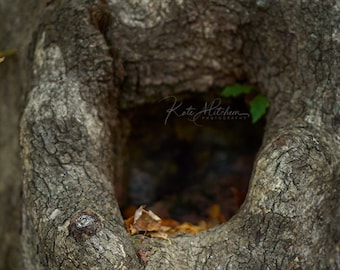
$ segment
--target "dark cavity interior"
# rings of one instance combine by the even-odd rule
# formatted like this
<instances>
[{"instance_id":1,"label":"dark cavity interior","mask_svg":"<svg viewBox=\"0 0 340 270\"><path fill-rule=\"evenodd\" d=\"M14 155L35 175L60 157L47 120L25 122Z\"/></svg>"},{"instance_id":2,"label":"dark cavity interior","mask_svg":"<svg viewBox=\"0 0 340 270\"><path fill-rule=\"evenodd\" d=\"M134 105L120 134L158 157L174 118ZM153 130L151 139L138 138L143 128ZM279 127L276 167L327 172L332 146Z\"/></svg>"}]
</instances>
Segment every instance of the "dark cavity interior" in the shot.
<instances>
[{"instance_id":1,"label":"dark cavity interior","mask_svg":"<svg viewBox=\"0 0 340 270\"><path fill-rule=\"evenodd\" d=\"M138 207L143 204L163 218L172 218L180 222L186 221L196 223L209 218L212 207L218 206L220 210L221 222L227 221L236 213L243 202L247 192L253 164L255 157L261 143L264 129L264 119L255 124L251 124L251 117L243 114L250 112L243 99L224 99L214 96L200 96L196 94L190 98L169 97L157 103L145 105L129 110L120 112L130 122L130 132L126 150L123 188L117 189L125 194L119 194L122 199L120 203L123 214L132 206Z\"/></svg>"}]
</instances>

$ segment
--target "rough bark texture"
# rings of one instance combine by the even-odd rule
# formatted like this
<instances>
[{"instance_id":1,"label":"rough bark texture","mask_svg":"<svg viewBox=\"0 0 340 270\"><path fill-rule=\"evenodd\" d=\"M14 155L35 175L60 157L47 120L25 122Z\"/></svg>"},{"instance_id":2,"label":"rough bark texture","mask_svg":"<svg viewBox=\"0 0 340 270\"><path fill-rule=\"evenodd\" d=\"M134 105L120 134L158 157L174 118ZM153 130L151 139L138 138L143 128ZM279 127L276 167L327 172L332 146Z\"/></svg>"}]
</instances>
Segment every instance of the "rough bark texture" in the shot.
<instances>
[{"instance_id":1,"label":"rough bark texture","mask_svg":"<svg viewBox=\"0 0 340 270\"><path fill-rule=\"evenodd\" d=\"M13 269L281 269L340 269L339 190L339 47L340 37L339 4L335 1L185 1L112 1L50 1L47 6L34 7L27 4L27 14L41 14L31 24L35 30L29 50L24 48L18 60L14 59L0 65L1 70L6 65L5 80L1 82L1 148L1 195L2 205L11 198L11 206L1 208L0 230L7 233L2 250L2 259L8 255L19 258ZM110 182L119 180L119 157L124 136L118 110L157 100L165 96L187 92L200 92L244 80L259 86L271 101L264 141L256 161L247 198L239 213L226 224L194 236L180 236L168 241L146 238L143 243L136 237L127 237ZM16 124L19 118L21 87L28 93L20 126L21 153L23 164L22 255L18 250L18 207L21 172L12 169L19 168ZM4 34L13 33L13 46L18 46L30 33L17 37L8 23L4 23L8 28ZM147 263L143 262L137 255L140 249L147 252ZM19 68L20 83L13 81L13 70ZM1 6L18 15L20 11L6 3ZM11 262L1 259L2 267L8 269ZM13 87L13 93L6 95L7 87ZM7 124L14 136L2 127ZM7 119L5 115L13 112L13 118ZM28 61L24 60L26 50L29 54ZM24 23L19 20L15 29Z\"/></svg>"}]
</instances>

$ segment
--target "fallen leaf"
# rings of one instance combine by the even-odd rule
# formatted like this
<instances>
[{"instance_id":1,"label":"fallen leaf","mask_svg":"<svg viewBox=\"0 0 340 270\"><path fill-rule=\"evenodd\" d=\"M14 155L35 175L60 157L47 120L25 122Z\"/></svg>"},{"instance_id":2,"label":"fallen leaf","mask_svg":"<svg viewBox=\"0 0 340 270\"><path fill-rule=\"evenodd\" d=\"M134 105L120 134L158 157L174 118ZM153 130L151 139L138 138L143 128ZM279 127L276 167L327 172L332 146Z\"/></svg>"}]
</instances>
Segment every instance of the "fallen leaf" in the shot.
<instances>
[{"instance_id":1,"label":"fallen leaf","mask_svg":"<svg viewBox=\"0 0 340 270\"><path fill-rule=\"evenodd\" d=\"M212 219L218 219L221 214L221 208L219 204L213 204L208 210L209 217Z\"/></svg>"},{"instance_id":2,"label":"fallen leaf","mask_svg":"<svg viewBox=\"0 0 340 270\"><path fill-rule=\"evenodd\" d=\"M141 205L135 212L134 215L125 220L125 225L130 235L141 234L152 237L167 240L171 243L169 237L180 233L195 234L201 231L208 229L210 226L205 221L201 221L198 225L194 225L188 222L185 222L181 224L175 220L171 219L162 219L150 210L144 210L145 206ZM215 216L219 214L220 212L219 206L214 206L211 215Z\"/></svg>"},{"instance_id":3,"label":"fallen leaf","mask_svg":"<svg viewBox=\"0 0 340 270\"><path fill-rule=\"evenodd\" d=\"M204 230L207 229L206 227L194 225L188 222L185 222L177 226L172 230L168 233L172 235L182 233L195 234Z\"/></svg>"},{"instance_id":4,"label":"fallen leaf","mask_svg":"<svg viewBox=\"0 0 340 270\"><path fill-rule=\"evenodd\" d=\"M134 215L134 214L137 209L137 207L133 205L129 205L131 206L126 207L122 212L123 217L127 219L128 218Z\"/></svg>"},{"instance_id":5,"label":"fallen leaf","mask_svg":"<svg viewBox=\"0 0 340 270\"><path fill-rule=\"evenodd\" d=\"M159 217L150 210L148 211L144 210L145 206L141 205L135 212L133 223L133 227L138 231L148 232L153 231L159 231L161 227L161 218Z\"/></svg>"},{"instance_id":6,"label":"fallen leaf","mask_svg":"<svg viewBox=\"0 0 340 270\"><path fill-rule=\"evenodd\" d=\"M225 216L222 214L221 210L221 206L218 204L214 204L209 207L207 213L208 211L209 220L207 220L208 224L207 227L211 228L217 225L225 222L226 220Z\"/></svg>"},{"instance_id":7,"label":"fallen leaf","mask_svg":"<svg viewBox=\"0 0 340 270\"><path fill-rule=\"evenodd\" d=\"M125 226L127 230L130 234L131 235L137 234L138 232L133 226L133 222L134 218L132 215L131 217L125 220L124 219Z\"/></svg>"},{"instance_id":8,"label":"fallen leaf","mask_svg":"<svg viewBox=\"0 0 340 270\"><path fill-rule=\"evenodd\" d=\"M150 232L148 235L155 238L160 238L166 240L168 240L171 245L171 242L169 238L169 234L164 232L158 231L160 232Z\"/></svg>"}]
</instances>

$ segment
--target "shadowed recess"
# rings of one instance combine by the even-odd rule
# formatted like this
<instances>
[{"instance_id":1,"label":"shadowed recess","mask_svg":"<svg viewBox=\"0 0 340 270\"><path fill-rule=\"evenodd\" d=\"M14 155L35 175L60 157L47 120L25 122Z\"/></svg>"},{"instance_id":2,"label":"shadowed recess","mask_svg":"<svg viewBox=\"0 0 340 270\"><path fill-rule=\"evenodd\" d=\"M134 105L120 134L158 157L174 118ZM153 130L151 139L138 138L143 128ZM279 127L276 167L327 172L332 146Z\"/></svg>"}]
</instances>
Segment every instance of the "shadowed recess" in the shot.
<instances>
[{"instance_id":1,"label":"shadowed recess","mask_svg":"<svg viewBox=\"0 0 340 270\"><path fill-rule=\"evenodd\" d=\"M133 109L121 111L121 116L126 120L129 133L126 148L124 152L124 180L116 190L123 216L126 218L132 214L132 210L141 205L145 205L162 218L171 218L181 222L188 222L197 224L203 220L211 220L213 216L218 219L215 223L222 223L228 220L237 212L243 201L247 192L253 164L257 152L261 144L265 121L262 120L252 125L248 106L243 98L224 99L215 93L202 95L187 95L166 97L157 103L143 105Z\"/></svg>"}]
</instances>

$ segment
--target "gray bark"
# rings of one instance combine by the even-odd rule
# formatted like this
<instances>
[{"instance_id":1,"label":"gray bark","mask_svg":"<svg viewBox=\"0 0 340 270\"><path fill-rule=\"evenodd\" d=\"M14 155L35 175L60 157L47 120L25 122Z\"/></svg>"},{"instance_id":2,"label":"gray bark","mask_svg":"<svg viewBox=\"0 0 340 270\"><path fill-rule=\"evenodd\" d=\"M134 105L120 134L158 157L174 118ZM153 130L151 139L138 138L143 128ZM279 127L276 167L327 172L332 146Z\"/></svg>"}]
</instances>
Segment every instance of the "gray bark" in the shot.
<instances>
[{"instance_id":1,"label":"gray bark","mask_svg":"<svg viewBox=\"0 0 340 270\"><path fill-rule=\"evenodd\" d=\"M339 190L340 171L339 160L339 4L335 1L311 2L279 1L173 1L75 1L52 1L46 6L28 4L24 12L5 2L1 4L1 18L6 18L9 10L14 14L34 14L32 21L23 28L26 20L18 19L17 24L3 23L7 27L0 36L13 36L6 46L24 45L17 57L0 64L6 77L1 83L1 148L1 198L2 206L9 198L12 203L1 209L0 229L5 235L1 257L9 260L0 260L5 269L15 260L14 269L340 269ZM179 236L167 241L147 238L142 242L138 236L129 237L125 231L111 183L118 184L121 173L122 146L126 135L122 129L125 120L118 117L119 110L158 100L163 97L190 91L196 93L244 80L259 86L271 101L264 140L256 160L247 198L238 214L225 224L194 236ZM19 133L15 128L19 118L21 88L27 92ZM19 190L23 178L23 209L19 211ZM147 263L143 262L138 255L140 249L147 252ZM18 138L20 137L23 175L20 169ZM35 30L30 46L25 46L33 28ZM16 81L13 76L14 69L19 69ZM21 244L18 243L21 222ZM22 215L22 222L17 218L20 211ZM6 89L14 90L7 95Z\"/></svg>"}]
</instances>

